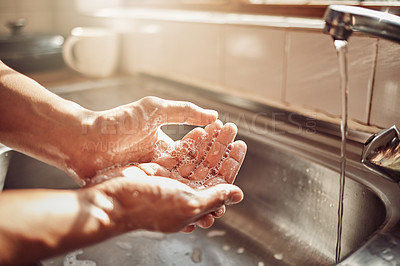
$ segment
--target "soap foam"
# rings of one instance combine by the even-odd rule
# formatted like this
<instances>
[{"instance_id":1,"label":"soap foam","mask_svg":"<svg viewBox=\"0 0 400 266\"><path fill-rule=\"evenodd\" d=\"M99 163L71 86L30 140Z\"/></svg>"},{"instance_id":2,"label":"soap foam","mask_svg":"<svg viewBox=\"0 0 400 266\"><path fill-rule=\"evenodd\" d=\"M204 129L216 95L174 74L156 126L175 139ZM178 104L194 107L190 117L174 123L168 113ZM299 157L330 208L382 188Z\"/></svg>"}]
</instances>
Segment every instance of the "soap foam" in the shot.
<instances>
[{"instance_id":1,"label":"soap foam","mask_svg":"<svg viewBox=\"0 0 400 266\"><path fill-rule=\"evenodd\" d=\"M202 165L216 140L221 130L213 130L211 140L208 133L204 134L196 146L195 140L189 138L182 140L178 140L167 146L166 146L164 141L159 141L155 143L153 157L153 161L160 159L165 159L169 158L174 159L178 159L178 164L171 169L167 169L170 173L171 178L183 181L183 178L189 182L183 182L194 188L204 188L206 182L219 176L219 171L224 160L229 157L229 154L232 148L231 144L228 145L224 154L221 159L217 164L217 165L209 169L207 175L201 180L191 180L197 168ZM88 183L96 184L115 177L115 173L112 170L123 166L121 165L114 165L114 166L98 171L95 178L91 179ZM182 177L178 169L187 165L195 166L194 168L187 177ZM199 152L200 147L205 147L201 158ZM138 165L136 163L128 165ZM213 182L208 182L209 184L213 184Z\"/></svg>"}]
</instances>

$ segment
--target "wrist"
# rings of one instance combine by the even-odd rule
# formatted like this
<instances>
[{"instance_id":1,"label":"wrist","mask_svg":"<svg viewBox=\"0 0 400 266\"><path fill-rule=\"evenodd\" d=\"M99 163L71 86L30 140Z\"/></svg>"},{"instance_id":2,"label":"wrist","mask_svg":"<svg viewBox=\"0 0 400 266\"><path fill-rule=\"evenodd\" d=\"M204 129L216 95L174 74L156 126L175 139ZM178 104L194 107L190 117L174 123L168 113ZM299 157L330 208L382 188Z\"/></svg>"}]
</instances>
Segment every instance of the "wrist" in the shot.
<instances>
[{"instance_id":1,"label":"wrist","mask_svg":"<svg viewBox=\"0 0 400 266\"><path fill-rule=\"evenodd\" d=\"M88 216L92 222L93 226L92 230L99 232L101 232L100 238L106 238L122 233L123 231L115 221L115 204L114 199L99 189L95 186L86 188L79 190L80 196L78 196L82 199L84 208L86 211Z\"/></svg>"},{"instance_id":2,"label":"wrist","mask_svg":"<svg viewBox=\"0 0 400 266\"><path fill-rule=\"evenodd\" d=\"M92 149L93 143L98 141L99 137L92 132L93 125L97 115L97 112L86 109L72 102L68 102L67 105L70 104L68 110L72 123L66 123L64 124L71 129L65 131L70 132L70 134L64 142L65 148L68 152L68 157L67 155L62 169L67 172L79 185L84 186L86 185L85 179L94 176L96 173L95 169L96 155L95 150Z\"/></svg>"}]
</instances>

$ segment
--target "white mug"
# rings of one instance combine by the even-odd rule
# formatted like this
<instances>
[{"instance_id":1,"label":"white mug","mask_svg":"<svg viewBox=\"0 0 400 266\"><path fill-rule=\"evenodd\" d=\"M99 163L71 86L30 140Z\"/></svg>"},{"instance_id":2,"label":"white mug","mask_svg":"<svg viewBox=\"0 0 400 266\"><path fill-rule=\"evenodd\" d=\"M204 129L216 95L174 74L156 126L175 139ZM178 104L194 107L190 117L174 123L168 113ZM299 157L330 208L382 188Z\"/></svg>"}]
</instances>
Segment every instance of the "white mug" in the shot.
<instances>
[{"instance_id":1,"label":"white mug","mask_svg":"<svg viewBox=\"0 0 400 266\"><path fill-rule=\"evenodd\" d=\"M77 27L72 30L71 35L67 39L63 47L63 57L66 64L73 69L80 73L90 77L106 77L112 75L115 71L117 67L118 57L118 34L110 29L105 28L85 27Z\"/></svg>"}]
</instances>

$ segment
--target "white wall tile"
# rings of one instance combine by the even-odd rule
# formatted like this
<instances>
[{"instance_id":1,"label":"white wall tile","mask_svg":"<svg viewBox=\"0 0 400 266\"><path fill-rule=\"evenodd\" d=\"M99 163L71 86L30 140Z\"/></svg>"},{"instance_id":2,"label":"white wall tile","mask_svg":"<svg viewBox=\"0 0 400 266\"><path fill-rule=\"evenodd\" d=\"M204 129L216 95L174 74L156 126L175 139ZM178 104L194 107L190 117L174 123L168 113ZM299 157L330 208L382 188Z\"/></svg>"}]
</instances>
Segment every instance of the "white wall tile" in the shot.
<instances>
[{"instance_id":1,"label":"white wall tile","mask_svg":"<svg viewBox=\"0 0 400 266\"><path fill-rule=\"evenodd\" d=\"M17 9L16 5L16 1L14 0L0 0L0 14L4 14L8 13L10 14L15 13Z\"/></svg>"},{"instance_id":2,"label":"white wall tile","mask_svg":"<svg viewBox=\"0 0 400 266\"><path fill-rule=\"evenodd\" d=\"M47 33L54 32L55 30L53 16L54 15L50 12L19 12L20 17L25 19L26 20L26 24L23 30L23 32L30 33Z\"/></svg>"},{"instance_id":3,"label":"white wall tile","mask_svg":"<svg viewBox=\"0 0 400 266\"><path fill-rule=\"evenodd\" d=\"M165 76L180 76L184 79L212 83L218 83L220 80L220 38L221 26L217 25L175 22L155 21L134 21L134 29L129 36L125 36L123 48L132 58L131 63L125 59L124 66L128 72L139 71L155 72Z\"/></svg>"},{"instance_id":4,"label":"white wall tile","mask_svg":"<svg viewBox=\"0 0 400 266\"><path fill-rule=\"evenodd\" d=\"M286 94L286 101L292 104L306 107L324 112L334 116L340 116L341 112L340 83L338 67L338 61L331 37L321 33L293 31L289 33L289 47ZM374 58L376 46L376 39L372 38L354 36L349 39L349 118L364 123L368 123L368 118Z\"/></svg>"},{"instance_id":5,"label":"white wall tile","mask_svg":"<svg viewBox=\"0 0 400 266\"><path fill-rule=\"evenodd\" d=\"M51 12L52 10L52 0L14 0L16 3L17 8L19 13L29 13L33 12L40 13Z\"/></svg>"},{"instance_id":6,"label":"white wall tile","mask_svg":"<svg viewBox=\"0 0 400 266\"><path fill-rule=\"evenodd\" d=\"M123 42L123 55L124 53L123 62L124 70L129 73L142 72L164 72L168 68L168 64L170 49L169 47L168 36L172 35L173 28L172 24L159 21L141 20L130 21L131 25L131 30L124 35Z\"/></svg>"},{"instance_id":7,"label":"white wall tile","mask_svg":"<svg viewBox=\"0 0 400 266\"><path fill-rule=\"evenodd\" d=\"M379 43L377 65L373 95L371 113L371 119L370 123L382 127L388 127L394 125L400 126L400 45L381 39Z\"/></svg>"},{"instance_id":8,"label":"white wall tile","mask_svg":"<svg viewBox=\"0 0 400 266\"><path fill-rule=\"evenodd\" d=\"M124 0L78 0L72 1L74 0L70 0L68 1L75 2L76 9L82 12L94 12L92 11L98 8L102 8L117 7L121 5L123 1Z\"/></svg>"},{"instance_id":9,"label":"white wall tile","mask_svg":"<svg viewBox=\"0 0 400 266\"><path fill-rule=\"evenodd\" d=\"M224 49L224 61L223 84L230 88L234 89L253 96L258 96L275 100L281 100L282 92L285 38L285 30L246 26L231 25L233 26L226 26L224 33L225 38Z\"/></svg>"},{"instance_id":10,"label":"white wall tile","mask_svg":"<svg viewBox=\"0 0 400 266\"><path fill-rule=\"evenodd\" d=\"M23 30L23 32L32 33L45 33L54 31L54 11L52 3L52 0L14 0L10 1L4 0L0 0L0 33L5 34L9 33L9 30L4 26L7 22L14 21L22 18L26 20L26 25Z\"/></svg>"},{"instance_id":11,"label":"white wall tile","mask_svg":"<svg viewBox=\"0 0 400 266\"><path fill-rule=\"evenodd\" d=\"M168 27L169 31L166 36L166 47L165 51L167 58L168 69L173 75L177 74L185 76L189 79L201 82L213 83L215 84L220 82L221 71L220 64L221 54L220 54L222 26L218 25L195 23L191 23L171 22Z\"/></svg>"}]
</instances>

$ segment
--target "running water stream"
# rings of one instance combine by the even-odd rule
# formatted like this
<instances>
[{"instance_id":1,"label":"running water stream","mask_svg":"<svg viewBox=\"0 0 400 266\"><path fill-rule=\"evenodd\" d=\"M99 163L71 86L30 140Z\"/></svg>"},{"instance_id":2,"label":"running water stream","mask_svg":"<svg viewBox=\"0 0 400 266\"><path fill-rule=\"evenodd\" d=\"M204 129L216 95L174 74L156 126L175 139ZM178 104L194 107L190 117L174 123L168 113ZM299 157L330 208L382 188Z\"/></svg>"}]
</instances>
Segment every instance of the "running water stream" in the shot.
<instances>
[{"instance_id":1,"label":"running water stream","mask_svg":"<svg viewBox=\"0 0 400 266\"><path fill-rule=\"evenodd\" d=\"M347 41L343 40L335 40L334 43L337 53L339 61L340 78L341 96L341 103L342 107L341 114L341 140L340 163L340 186L338 208L338 221L337 234L336 251L336 255L335 259L337 264L340 260L341 248L342 228L343 212L344 186L345 188L346 161L346 143L348 128L347 130L348 107L348 94L349 90L348 81L347 49Z\"/></svg>"}]
</instances>

